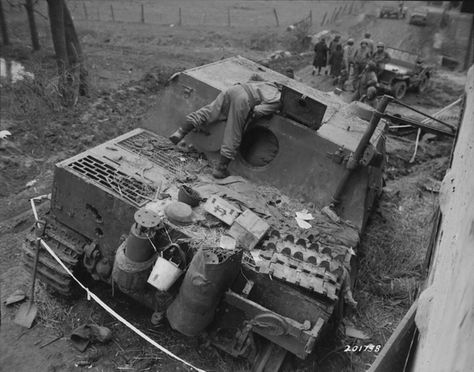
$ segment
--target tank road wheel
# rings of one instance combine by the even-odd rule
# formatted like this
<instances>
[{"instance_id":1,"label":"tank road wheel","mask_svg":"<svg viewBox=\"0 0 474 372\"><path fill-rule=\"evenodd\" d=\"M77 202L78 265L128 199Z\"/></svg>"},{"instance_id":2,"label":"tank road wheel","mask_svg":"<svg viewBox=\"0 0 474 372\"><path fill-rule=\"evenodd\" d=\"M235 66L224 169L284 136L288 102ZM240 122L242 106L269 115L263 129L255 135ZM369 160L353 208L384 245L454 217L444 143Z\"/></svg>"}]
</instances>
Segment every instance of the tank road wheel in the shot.
<instances>
[{"instance_id":1,"label":"tank road wheel","mask_svg":"<svg viewBox=\"0 0 474 372\"><path fill-rule=\"evenodd\" d=\"M429 88L430 84L429 78L426 76L424 76L421 80L417 88L417 90L419 93L423 93L424 92Z\"/></svg>"},{"instance_id":2,"label":"tank road wheel","mask_svg":"<svg viewBox=\"0 0 474 372\"><path fill-rule=\"evenodd\" d=\"M393 84L392 89L393 96L397 99L401 99L405 96L407 89L407 83L404 81L397 81L397 82Z\"/></svg>"}]
</instances>

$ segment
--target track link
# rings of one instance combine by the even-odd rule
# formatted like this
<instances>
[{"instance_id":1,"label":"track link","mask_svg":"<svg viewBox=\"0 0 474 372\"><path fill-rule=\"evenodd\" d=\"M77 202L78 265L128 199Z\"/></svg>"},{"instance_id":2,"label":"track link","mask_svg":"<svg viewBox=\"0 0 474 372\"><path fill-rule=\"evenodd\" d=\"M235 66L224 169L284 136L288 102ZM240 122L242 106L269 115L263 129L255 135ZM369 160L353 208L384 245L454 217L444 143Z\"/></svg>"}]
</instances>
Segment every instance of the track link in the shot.
<instances>
[{"instance_id":1,"label":"track link","mask_svg":"<svg viewBox=\"0 0 474 372\"><path fill-rule=\"evenodd\" d=\"M74 272L83 253L84 246L87 242L82 236L72 231L51 218L46 218L46 228L42 239L47 243L63 262L68 269ZM67 274L63 268L46 250L41 248L38 264L38 278L54 291L65 296L71 296L74 283L71 277ZM22 246L23 256L23 262L28 269L32 269L36 247L36 237L34 227L29 231Z\"/></svg>"}]
</instances>

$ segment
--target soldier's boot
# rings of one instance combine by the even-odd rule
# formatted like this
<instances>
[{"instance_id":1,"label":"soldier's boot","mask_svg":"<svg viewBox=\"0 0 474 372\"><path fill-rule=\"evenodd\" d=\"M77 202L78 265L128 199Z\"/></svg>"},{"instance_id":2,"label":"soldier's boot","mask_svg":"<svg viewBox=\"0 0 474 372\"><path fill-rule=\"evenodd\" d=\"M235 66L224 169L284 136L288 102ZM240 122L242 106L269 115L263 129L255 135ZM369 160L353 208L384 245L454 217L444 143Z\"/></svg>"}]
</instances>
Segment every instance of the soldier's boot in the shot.
<instances>
[{"instance_id":1,"label":"soldier's boot","mask_svg":"<svg viewBox=\"0 0 474 372\"><path fill-rule=\"evenodd\" d=\"M219 163L218 164L214 171L213 170L212 176L217 179L222 179L228 177L230 174L228 170L228 166L231 160L231 159L228 158L222 155L220 155Z\"/></svg>"},{"instance_id":2,"label":"soldier's boot","mask_svg":"<svg viewBox=\"0 0 474 372\"><path fill-rule=\"evenodd\" d=\"M194 126L190 123L186 122L183 126L179 127L176 131L169 136L169 140L174 144L176 145L190 132L194 129Z\"/></svg>"}]
</instances>

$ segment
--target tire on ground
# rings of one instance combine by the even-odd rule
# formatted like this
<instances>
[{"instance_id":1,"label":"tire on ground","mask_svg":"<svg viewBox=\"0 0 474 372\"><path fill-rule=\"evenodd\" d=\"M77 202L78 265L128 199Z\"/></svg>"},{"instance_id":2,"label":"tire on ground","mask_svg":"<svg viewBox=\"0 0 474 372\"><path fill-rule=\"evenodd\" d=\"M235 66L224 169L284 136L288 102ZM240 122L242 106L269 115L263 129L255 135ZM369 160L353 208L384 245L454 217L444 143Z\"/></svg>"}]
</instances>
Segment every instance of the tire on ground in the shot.
<instances>
[{"instance_id":1,"label":"tire on ground","mask_svg":"<svg viewBox=\"0 0 474 372\"><path fill-rule=\"evenodd\" d=\"M419 84L416 89L418 91L416 92L422 93L426 91L429 88L430 82L429 78L426 76L424 76L421 80Z\"/></svg>"},{"instance_id":2,"label":"tire on ground","mask_svg":"<svg viewBox=\"0 0 474 372\"><path fill-rule=\"evenodd\" d=\"M392 92L393 96L397 99L401 99L405 96L408 86L407 88L407 83L404 81L398 81L394 83L392 87Z\"/></svg>"}]
</instances>

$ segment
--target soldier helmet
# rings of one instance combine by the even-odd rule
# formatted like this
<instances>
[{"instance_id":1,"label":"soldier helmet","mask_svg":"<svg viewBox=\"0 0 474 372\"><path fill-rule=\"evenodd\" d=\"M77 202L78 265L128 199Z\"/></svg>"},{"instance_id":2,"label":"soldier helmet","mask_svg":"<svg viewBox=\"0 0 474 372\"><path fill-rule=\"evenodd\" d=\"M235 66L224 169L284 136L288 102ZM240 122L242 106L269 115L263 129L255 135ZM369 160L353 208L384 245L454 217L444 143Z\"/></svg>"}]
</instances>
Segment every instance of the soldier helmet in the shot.
<instances>
[{"instance_id":1,"label":"soldier helmet","mask_svg":"<svg viewBox=\"0 0 474 372\"><path fill-rule=\"evenodd\" d=\"M347 41L347 44L352 45L354 44L354 39L353 38L349 38Z\"/></svg>"},{"instance_id":2,"label":"soldier helmet","mask_svg":"<svg viewBox=\"0 0 474 372\"><path fill-rule=\"evenodd\" d=\"M369 43L367 39L363 39L360 41L360 45L364 44L365 43L368 47Z\"/></svg>"},{"instance_id":3,"label":"soldier helmet","mask_svg":"<svg viewBox=\"0 0 474 372\"><path fill-rule=\"evenodd\" d=\"M377 90L375 87L372 86L367 89L367 99L372 100L376 98Z\"/></svg>"},{"instance_id":4,"label":"soldier helmet","mask_svg":"<svg viewBox=\"0 0 474 372\"><path fill-rule=\"evenodd\" d=\"M366 32L364 36L364 37L368 39L369 37L370 39L371 35L369 32Z\"/></svg>"},{"instance_id":5,"label":"soldier helmet","mask_svg":"<svg viewBox=\"0 0 474 372\"><path fill-rule=\"evenodd\" d=\"M385 46L383 42L378 42L377 45L377 47L381 47L384 48Z\"/></svg>"}]
</instances>

